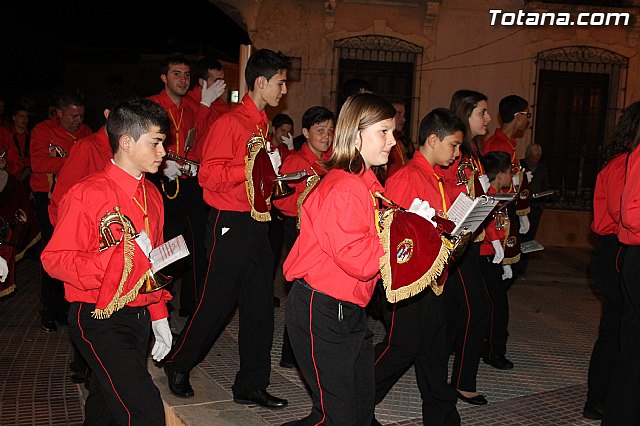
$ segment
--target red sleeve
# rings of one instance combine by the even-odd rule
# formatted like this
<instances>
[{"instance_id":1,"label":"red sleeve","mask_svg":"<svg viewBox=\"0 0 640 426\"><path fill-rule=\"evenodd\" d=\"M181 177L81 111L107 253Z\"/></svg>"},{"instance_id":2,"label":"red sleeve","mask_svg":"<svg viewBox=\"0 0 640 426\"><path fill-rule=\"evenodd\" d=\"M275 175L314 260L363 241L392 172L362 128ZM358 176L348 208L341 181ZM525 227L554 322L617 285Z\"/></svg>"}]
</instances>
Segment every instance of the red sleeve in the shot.
<instances>
[{"instance_id":1,"label":"red sleeve","mask_svg":"<svg viewBox=\"0 0 640 426\"><path fill-rule=\"evenodd\" d=\"M49 145L51 141L57 139L45 122L40 125L38 125L33 129L30 142L30 150L31 166L34 173L41 173L43 174L50 173L58 174L67 158L59 157L51 157L49 151Z\"/></svg>"},{"instance_id":2,"label":"red sleeve","mask_svg":"<svg viewBox=\"0 0 640 426\"><path fill-rule=\"evenodd\" d=\"M241 144L236 142L237 135L247 133L238 129L233 129L236 124L228 120L217 120L209 130L203 144L202 161L198 174L198 179L201 186L206 189L216 192L224 192L246 181L245 174L244 152L236 152Z\"/></svg>"},{"instance_id":3,"label":"red sleeve","mask_svg":"<svg viewBox=\"0 0 640 426\"><path fill-rule=\"evenodd\" d=\"M4 154L4 158L6 161L6 171L18 178L23 168L23 161L17 148L13 142L11 132L3 128L0 128L0 154Z\"/></svg>"},{"instance_id":4,"label":"red sleeve","mask_svg":"<svg viewBox=\"0 0 640 426\"><path fill-rule=\"evenodd\" d=\"M637 176L640 169L640 149L636 148L630 155L627 168L628 172L622 195L621 212L621 223L629 232L633 234L634 240L640 239L640 179L628 178L631 176Z\"/></svg>"}]
</instances>

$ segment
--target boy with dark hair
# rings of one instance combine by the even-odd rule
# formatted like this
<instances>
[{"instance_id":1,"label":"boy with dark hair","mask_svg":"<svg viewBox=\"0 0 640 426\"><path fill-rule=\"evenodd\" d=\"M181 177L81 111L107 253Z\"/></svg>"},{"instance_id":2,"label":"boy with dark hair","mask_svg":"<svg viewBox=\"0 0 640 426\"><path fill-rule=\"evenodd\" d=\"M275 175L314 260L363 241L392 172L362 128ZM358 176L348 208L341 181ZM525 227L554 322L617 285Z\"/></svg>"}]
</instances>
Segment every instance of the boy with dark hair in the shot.
<instances>
[{"instance_id":1,"label":"boy with dark hair","mask_svg":"<svg viewBox=\"0 0 640 426\"><path fill-rule=\"evenodd\" d=\"M72 187L62 199L57 224L51 240L41 255L43 265L50 275L64 282L66 299L70 302L69 325L71 338L93 371L89 394L85 406L85 424L130 424L165 425L165 419L162 398L147 369L147 351L151 328L156 339L151 353L154 360L159 361L170 351L172 336L168 323L166 302L172 297L165 289L143 294L140 289L150 275L151 265L148 257L151 249L163 243L163 212L162 199L157 189L146 182L145 173L156 173L166 152L162 145L169 127L167 114L160 105L147 99L127 101L109 114L107 130L114 157L103 170L88 177ZM113 242L100 237L110 232Z\"/></svg>"},{"instance_id":2,"label":"boy with dark hair","mask_svg":"<svg viewBox=\"0 0 640 426\"><path fill-rule=\"evenodd\" d=\"M511 274L511 266L494 263L494 259L496 251L491 242L484 238L480 248L480 266L490 301L489 320L487 334L487 345L483 359L485 363L501 370L505 370L514 368L513 363L505 357L508 334L509 307L507 293L509 286L507 280ZM492 195L511 185L512 177L511 157L508 153L500 151L492 151L485 154L481 159L486 174L490 182L490 186L486 195ZM504 247L505 234L505 226L509 225L507 211L500 210L495 213L495 220L488 226L495 226L499 239L500 244Z\"/></svg>"},{"instance_id":3,"label":"boy with dark hair","mask_svg":"<svg viewBox=\"0 0 640 426\"><path fill-rule=\"evenodd\" d=\"M376 359L375 363L376 403L380 403L407 368L414 364L418 384L421 392L423 421L431 425L460 425L460 418L456 409L457 394L455 389L447 384L448 361L447 340L445 328L445 300L428 288L418 294L395 304L386 303L385 322L388 326L387 335L375 348ZM427 114L420 123L418 150L410 161L387 180L385 195L400 206L409 209L415 199L420 199L437 212L445 213L452 202L443 188L441 179L434 170L435 165L449 167L459 155L459 147L464 141L465 124L448 109L438 108Z\"/></svg>"},{"instance_id":4,"label":"boy with dark hair","mask_svg":"<svg viewBox=\"0 0 640 426\"><path fill-rule=\"evenodd\" d=\"M249 90L237 107L214 122L204 142L203 157L198 178L204 190L204 200L211 208L205 238L209 264L202 290L198 294L195 312L191 315L164 366L171 392L179 397L188 398L194 395L189 379L190 371L203 360L226 325L230 315L238 305L240 318L239 340L240 366L232 389L235 402L241 404L257 404L269 408L285 408L287 401L268 394L266 389L269 385L274 321L273 306L273 281L272 272L274 257L268 240L268 223L254 219L251 214L252 205L247 193L247 175L245 165L248 141L253 138L267 138L268 119L265 110L267 105L275 107L287 92L286 80L290 62L288 57L267 49L258 49L248 60L245 71L245 78Z\"/></svg>"}]
</instances>

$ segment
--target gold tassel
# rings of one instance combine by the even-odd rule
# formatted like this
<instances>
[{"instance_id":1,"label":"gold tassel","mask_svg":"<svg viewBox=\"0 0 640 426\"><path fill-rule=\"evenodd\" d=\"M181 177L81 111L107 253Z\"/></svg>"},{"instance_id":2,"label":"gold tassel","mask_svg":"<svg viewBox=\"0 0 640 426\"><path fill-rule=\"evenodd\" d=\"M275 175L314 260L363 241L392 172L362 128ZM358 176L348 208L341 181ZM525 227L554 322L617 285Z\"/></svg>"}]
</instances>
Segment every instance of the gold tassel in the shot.
<instances>
[{"instance_id":1,"label":"gold tassel","mask_svg":"<svg viewBox=\"0 0 640 426\"><path fill-rule=\"evenodd\" d=\"M296 223L297 229L300 229L300 218L302 210L302 206L304 202L309 194L315 187L317 183L321 180L320 175L314 174L307 179L305 188L299 197L297 201L297 213L298 211Z\"/></svg>"},{"instance_id":2,"label":"gold tassel","mask_svg":"<svg viewBox=\"0 0 640 426\"><path fill-rule=\"evenodd\" d=\"M1 291L0 292L0 297L6 296L6 295L10 294L15 291L16 286L17 285L13 284L12 285L5 289Z\"/></svg>"},{"instance_id":3,"label":"gold tassel","mask_svg":"<svg viewBox=\"0 0 640 426\"><path fill-rule=\"evenodd\" d=\"M254 162L249 156L245 156L245 179L246 177L245 185L250 206L251 206L251 217L255 220L261 222L267 222L271 220L271 216L269 212L258 212L254 207L254 200L255 188L253 182L252 172L253 168L253 164L248 164ZM270 197L265 200L268 206L270 202Z\"/></svg>"}]
</instances>

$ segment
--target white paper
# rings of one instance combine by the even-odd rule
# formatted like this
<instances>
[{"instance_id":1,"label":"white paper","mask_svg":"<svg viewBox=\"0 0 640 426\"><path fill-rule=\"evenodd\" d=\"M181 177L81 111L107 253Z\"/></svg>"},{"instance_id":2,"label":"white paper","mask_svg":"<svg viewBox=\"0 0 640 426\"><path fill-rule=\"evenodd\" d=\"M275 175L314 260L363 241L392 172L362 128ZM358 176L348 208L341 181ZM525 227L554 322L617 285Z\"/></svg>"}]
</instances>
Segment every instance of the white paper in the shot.
<instances>
[{"instance_id":1,"label":"white paper","mask_svg":"<svg viewBox=\"0 0 640 426\"><path fill-rule=\"evenodd\" d=\"M498 202L491 197L481 196L473 200L466 194L460 193L458 197L447 212L447 218L456 224L456 226L450 235L456 236L460 236L463 231L474 233L492 211Z\"/></svg>"},{"instance_id":2,"label":"white paper","mask_svg":"<svg viewBox=\"0 0 640 426\"><path fill-rule=\"evenodd\" d=\"M152 250L149 256L152 265L152 269L154 273L162 269L168 265L190 254L183 236L179 235Z\"/></svg>"},{"instance_id":3,"label":"white paper","mask_svg":"<svg viewBox=\"0 0 640 426\"><path fill-rule=\"evenodd\" d=\"M538 242L536 240L532 240L530 241L522 242L520 245L521 252L525 254L528 253L544 250L544 246L543 246Z\"/></svg>"}]
</instances>

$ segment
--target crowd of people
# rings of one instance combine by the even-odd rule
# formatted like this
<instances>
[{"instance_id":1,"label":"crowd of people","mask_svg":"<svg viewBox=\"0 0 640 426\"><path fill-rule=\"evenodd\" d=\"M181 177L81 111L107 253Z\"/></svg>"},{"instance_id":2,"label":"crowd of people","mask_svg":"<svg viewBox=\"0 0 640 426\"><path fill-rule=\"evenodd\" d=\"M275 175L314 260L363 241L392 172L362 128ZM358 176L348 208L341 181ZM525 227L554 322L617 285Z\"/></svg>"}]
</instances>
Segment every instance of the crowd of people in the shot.
<instances>
[{"instance_id":1,"label":"crowd of people","mask_svg":"<svg viewBox=\"0 0 640 426\"><path fill-rule=\"evenodd\" d=\"M85 407L85 424L165 424L160 393L146 368L149 355L165 370L169 391L180 398L194 397L189 374L206 357L237 307L240 322L238 341L240 366L231 389L234 402L282 410L289 402L269 393L274 322L274 280L282 272L287 293L281 366L300 370L313 400L311 414L290 424L376 425L375 407L413 364L421 396L424 425L460 425L456 403L488 404L476 381L480 360L500 371L515 368L507 353L509 311L508 290L518 275L526 272L527 256L520 251L520 242L534 239L544 206L530 195L549 188L540 145L529 144L524 160L517 157L517 140L529 126L531 115L528 100L513 94L499 100L499 126L490 137L488 99L483 93L465 89L453 93L448 107L435 108L421 119L416 143L405 132L405 104L400 100L381 97L365 80L353 79L343 85L341 109L336 112L315 104L301 116L299 136L295 137L295 121L287 114L266 115L286 95L290 59L282 53L260 48L250 56L244 73L248 91L236 106L225 102L224 68L215 58L205 57L193 65L181 54L168 55L158 72L163 91L145 98L123 84L106 86L101 103L105 124L94 133L83 122L85 103L76 90L58 96L55 115L29 129L27 107L14 107L8 128L0 127L0 191L29 191L43 253L41 329L49 334L66 324L73 343L72 381L87 383L90 391ZM602 424L634 424L638 381L638 301L632 286L634 245L639 235L634 223L634 181L624 178L634 171L640 114L636 102L624 112L615 145L596 187L594 231L602 236L594 255L594 275L605 293L605 314L592 360L585 417L606 419ZM504 194L489 218L452 253L426 287L405 300L387 301L380 260L384 255L381 219L390 208L421 216L430 232L446 233L447 212L458 198ZM181 235L190 254L159 272L154 270L154 249ZM0 245L0 281L15 285L12 269L23 246ZM611 369L604 363L617 359L614 375L632 391L622 395L606 391ZM387 332L376 346L368 324L373 312ZM163 272L180 281L178 312L170 312L167 302L177 295ZM186 324L174 339L168 321L170 315L186 316ZM2 284L0 296L12 292L10 285Z\"/></svg>"}]
</instances>

